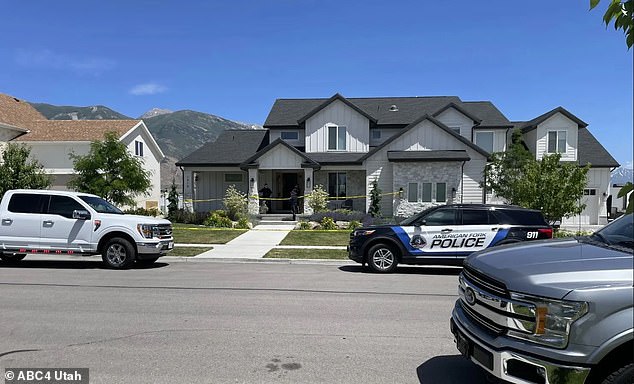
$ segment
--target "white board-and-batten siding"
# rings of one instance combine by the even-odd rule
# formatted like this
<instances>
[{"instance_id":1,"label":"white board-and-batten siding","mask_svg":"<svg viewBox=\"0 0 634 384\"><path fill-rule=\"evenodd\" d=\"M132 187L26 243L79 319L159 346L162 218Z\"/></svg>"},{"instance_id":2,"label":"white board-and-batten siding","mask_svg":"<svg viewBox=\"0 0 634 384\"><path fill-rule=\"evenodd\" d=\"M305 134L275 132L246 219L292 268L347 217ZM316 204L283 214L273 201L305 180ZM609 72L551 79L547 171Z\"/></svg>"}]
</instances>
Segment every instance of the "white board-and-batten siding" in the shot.
<instances>
[{"instance_id":1,"label":"white board-and-batten siding","mask_svg":"<svg viewBox=\"0 0 634 384\"><path fill-rule=\"evenodd\" d=\"M482 191L479 186L486 160L483 155L469 147L429 120L425 120L420 123L390 143L384 148L366 160L366 194L370 193L374 181L378 179L378 185L382 192L393 192L393 164L387 160L387 151L458 150L466 150L471 160L466 162L463 169L462 192L462 202L482 202ZM382 213L386 215L393 215L393 204L387 203L393 199L386 199L385 203L381 205Z\"/></svg>"},{"instance_id":2,"label":"white board-and-batten siding","mask_svg":"<svg viewBox=\"0 0 634 384\"><path fill-rule=\"evenodd\" d=\"M328 125L332 124L340 126L346 126L346 147L345 152L369 152L369 120L364 116L338 99L327 106L308 119L305 123L306 146L304 150L308 153L313 152L328 152Z\"/></svg>"},{"instance_id":3,"label":"white board-and-batten siding","mask_svg":"<svg viewBox=\"0 0 634 384\"><path fill-rule=\"evenodd\" d=\"M548 143L548 131L566 131L566 152L561 154L561 161L577 161L578 135L578 125L576 123L560 113L557 113L538 125L535 131L535 139L536 145L535 149L536 159L541 160L545 153L547 155Z\"/></svg>"}]
</instances>

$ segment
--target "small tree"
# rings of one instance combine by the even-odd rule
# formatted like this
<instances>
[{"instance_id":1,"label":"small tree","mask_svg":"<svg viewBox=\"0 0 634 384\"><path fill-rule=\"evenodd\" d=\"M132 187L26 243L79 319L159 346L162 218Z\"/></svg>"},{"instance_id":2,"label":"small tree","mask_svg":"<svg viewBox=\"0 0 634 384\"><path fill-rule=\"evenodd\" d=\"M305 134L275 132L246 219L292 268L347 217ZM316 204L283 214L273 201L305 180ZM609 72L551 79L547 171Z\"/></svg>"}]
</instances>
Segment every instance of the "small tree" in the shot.
<instances>
[{"instance_id":1,"label":"small tree","mask_svg":"<svg viewBox=\"0 0 634 384\"><path fill-rule=\"evenodd\" d=\"M617 198L626 197L628 193L632 192L634 190L634 186L631 182L627 182L621 189L618 194ZM634 210L634 193L631 193L627 202L626 211L626 213L632 213Z\"/></svg>"},{"instance_id":2,"label":"small tree","mask_svg":"<svg viewBox=\"0 0 634 384\"><path fill-rule=\"evenodd\" d=\"M239 191L234 185L230 185L227 189L223 201L227 214L231 220L238 220L242 218L246 218L247 214L248 205L247 196L245 193Z\"/></svg>"},{"instance_id":3,"label":"small tree","mask_svg":"<svg viewBox=\"0 0 634 384\"><path fill-rule=\"evenodd\" d=\"M178 209L179 195L176 187L175 180L173 179L167 199L168 201L168 217L172 217L173 213L175 213Z\"/></svg>"},{"instance_id":4,"label":"small tree","mask_svg":"<svg viewBox=\"0 0 634 384\"><path fill-rule=\"evenodd\" d=\"M373 180L372 187L370 194L370 204L368 212L372 217L380 216L380 207L381 195L381 191L378 186L377 180Z\"/></svg>"},{"instance_id":5,"label":"small tree","mask_svg":"<svg viewBox=\"0 0 634 384\"><path fill-rule=\"evenodd\" d=\"M310 208L315 212L322 212L327 210L328 194L321 185L315 185L312 192L306 195L307 203Z\"/></svg>"},{"instance_id":6,"label":"small tree","mask_svg":"<svg viewBox=\"0 0 634 384\"><path fill-rule=\"evenodd\" d=\"M520 168L510 167L504 161L504 156L500 157L485 169L487 183L498 196L513 204L528 208L541 210L546 220L552 224L560 219L581 213L586 206L580 203L586 183L586 176L590 166L580 167L572 162L560 162L561 154L546 155L539 161L531 159L521 163Z\"/></svg>"},{"instance_id":7,"label":"small tree","mask_svg":"<svg viewBox=\"0 0 634 384\"><path fill-rule=\"evenodd\" d=\"M143 168L143 162L129 153L125 144L119 141L118 135L112 131L105 135L104 141L92 141L90 152L86 156L71 154L70 157L73 161L75 174L68 183L69 187L77 191L95 194L101 196L117 205L127 205L132 206L136 205L134 197L145 194L151 186L150 173Z\"/></svg>"},{"instance_id":8,"label":"small tree","mask_svg":"<svg viewBox=\"0 0 634 384\"><path fill-rule=\"evenodd\" d=\"M0 163L0 199L8 189L45 189L51 187L51 177L45 173L43 166L37 160L29 159L30 149L24 145L9 143L5 148L2 154L2 160Z\"/></svg>"}]
</instances>

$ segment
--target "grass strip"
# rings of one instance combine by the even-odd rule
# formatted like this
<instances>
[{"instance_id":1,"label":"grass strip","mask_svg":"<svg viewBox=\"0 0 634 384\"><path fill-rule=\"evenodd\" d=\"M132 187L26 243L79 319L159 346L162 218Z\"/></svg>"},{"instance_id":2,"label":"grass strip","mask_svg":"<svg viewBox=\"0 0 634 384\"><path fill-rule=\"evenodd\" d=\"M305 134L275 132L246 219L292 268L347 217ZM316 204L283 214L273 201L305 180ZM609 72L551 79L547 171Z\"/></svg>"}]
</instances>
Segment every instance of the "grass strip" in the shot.
<instances>
[{"instance_id":1,"label":"grass strip","mask_svg":"<svg viewBox=\"0 0 634 384\"><path fill-rule=\"evenodd\" d=\"M179 247L177 246L166 255L168 256L191 257L196 256L202 253L213 249L213 247Z\"/></svg>"},{"instance_id":2,"label":"grass strip","mask_svg":"<svg viewBox=\"0 0 634 384\"><path fill-rule=\"evenodd\" d=\"M272 258L295 259L323 259L344 260L348 260L348 254L346 250L312 249L288 249L274 248L265 255L264 258Z\"/></svg>"},{"instance_id":3,"label":"grass strip","mask_svg":"<svg viewBox=\"0 0 634 384\"><path fill-rule=\"evenodd\" d=\"M194 244L224 244L239 236L247 231L243 229L225 229L201 227L193 227L191 226L187 227L178 225L173 228L173 235L175 243Z\"/></svg>"},{"instance_id":4,"label":"grass strip","mask_svg":"<svg viewBox=\"0 0 634 384\"><path fill-rule=\"evenodd\" d=\"M285 245L321 246L344 246L348 245L350 237L350 230L293 230L286 236L280 244Z\"/></svg>"}]
</instances>

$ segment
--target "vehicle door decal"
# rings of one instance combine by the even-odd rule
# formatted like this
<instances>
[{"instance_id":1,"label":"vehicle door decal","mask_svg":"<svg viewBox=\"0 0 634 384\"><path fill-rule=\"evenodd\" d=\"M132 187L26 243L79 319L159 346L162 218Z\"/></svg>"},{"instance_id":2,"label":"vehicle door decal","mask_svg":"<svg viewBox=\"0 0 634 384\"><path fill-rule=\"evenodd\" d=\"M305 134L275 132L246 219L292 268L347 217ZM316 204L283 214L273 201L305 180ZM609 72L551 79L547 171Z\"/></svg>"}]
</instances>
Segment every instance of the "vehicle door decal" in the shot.
<instances>
[{"instance_id":1,"label":"vehicle door decal","mask_svg":"<svg viewBox=\"0 0 634 384\"><path fill-rule=\"evenodd\" d=\"M480 228L456 227L456 229L461 228L464 232L432 235L422 232L417 228L411 233L400 226L393 226L392 229L408 253L414 256L428 255L467 254L490 247L505 239L509 232L509 228L500 228L495 234L491 231L487 232Z\"/></svg>"}]
</instances>

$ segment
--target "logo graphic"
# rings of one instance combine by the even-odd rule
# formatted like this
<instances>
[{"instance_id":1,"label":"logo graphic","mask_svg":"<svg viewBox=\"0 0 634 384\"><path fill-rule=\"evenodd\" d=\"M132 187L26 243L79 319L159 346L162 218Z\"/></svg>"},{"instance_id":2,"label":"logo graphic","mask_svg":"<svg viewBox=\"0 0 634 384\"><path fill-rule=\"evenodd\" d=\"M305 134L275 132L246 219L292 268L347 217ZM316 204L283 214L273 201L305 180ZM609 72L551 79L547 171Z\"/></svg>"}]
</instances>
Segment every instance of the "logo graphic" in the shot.
<instances>
[{"instance_id":1,"label":"logo graphic","mask_svg":"<svg viewBox=\"0 0 634 384\"><path fill-rule=\"evenodd\" d=\"M418 235L414 235L411 239L410 244L413 248L421 249L422 247L423 249L426 244L426 242L425 240L422 236L417 234Z\"/></svg>"},{"instance_id":2,"label":"logo graphic","mask_svg":"<svg viewBox=\"0 0 634 384\"><path fill-rule=\"evenodd\" d=\"M476 301L475 292L470 288L466 288L465 293L465 299L468 304L472 306L474 305Z\"/></svg>"}]
</instances>

